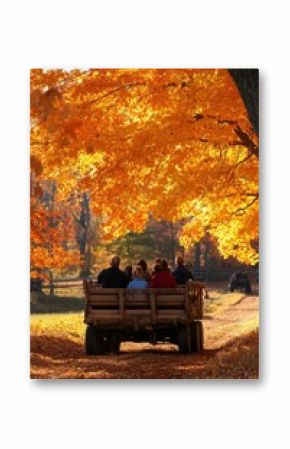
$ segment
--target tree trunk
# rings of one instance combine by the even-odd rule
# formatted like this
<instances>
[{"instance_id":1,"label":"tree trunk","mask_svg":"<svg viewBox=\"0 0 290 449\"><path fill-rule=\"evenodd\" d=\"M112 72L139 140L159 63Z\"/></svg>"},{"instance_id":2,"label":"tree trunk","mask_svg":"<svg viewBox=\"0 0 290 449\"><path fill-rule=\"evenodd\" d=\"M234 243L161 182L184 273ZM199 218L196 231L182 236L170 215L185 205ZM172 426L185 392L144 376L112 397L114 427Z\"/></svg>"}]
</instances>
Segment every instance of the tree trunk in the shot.
<instances>
[{"instance_id":1,"label":"tree trunk","mask_svg":"<svg viewBox=\"0 0 290 449\"><path fill-rule=\"evenodd\" d=\"M90 244L89 240L90 238L90 214L89 197L87 193L83 193L81 204L81 210L80 217L78 221L80 226L79 228L78 237L80 256L82 266L81 267L80 278L86 278L90 273L90 261L91 263Z\"/></svg>"},{"instance_id":2,"label":"tree trunk","mask_svg":"<svg viewBox=\"0 0 290 449\"><path fill-rule=\"evenodd\" d=\"M54 291L53 276L53 272L50 268L49 273L49 279L50 289L49 294L50 296L54 296Z\"/></svg>"},{"instance_id":3,"label":"tree trunk","mask_svg":"<svg viewBox=\"0 0 290 449\"><path fill-rule=\"evenodd\" d=\"M205 240L204 258L204 260L205 276L205 280L208 281L209 279L209 243L208 236L206 233Z\"/></svg>"},{"instance_id":4,"label":"tree trunk","mask_svg":"<svg viewBox=\"0 0 290 449\"><path fill-rule=\"evenodd\" d=\"M254 129L257 135L259 134L259 69L229 69L229 72L234 80L239 90L241 96L247 109L248 115Z\"/></svg>"},{"instance_id":5,"label":"tree trunk","mask_svg":"<svg viewBox=\"0 0 290 449\"><path fill-rule=\"evenodd\" d=\"M170 235L171 247L171 251L172 267L175 268L175 242L174 229L173 224L174 223L170 222Z\"/></svg>"},{"instance_id":6,"label":"tree trunk","mask_svg":"<svg viewBox=\"0 0 290 449\"><path fill-rule=\"evenodd\" d=\"M64 250L68 250L68 235L67 226L64 226L64 232L62 245L64 249ZM68 214L67 213L65 210L63 218L64 223L66 223Z\"/></svg>"},{"instance_id":7,"label":"tree trunk","mask_svg":"<svg viewBox=\"0 0 290 449\"><path fill-rule=\"evenodd\" d=\"M199 272L201 268L200 260L201 252L200 242L196 242L195 244L195 248L194 255L195 255L194 260L194 271L195 271Z\"/></svg>"},{"instance_id":8,"label":"tree trunk","mask_svg":"<svg viewBox=\"0 0 290 449\"><path fill-rule=\"evenodd\" d=\"M49 209L50 208L49 226L53 229L55 225L55 201L56 185L57 184L53 183L51 193ZM53 274L53 267L50 267L49 272L49 276L50 290L49 295L52 296L54 295ZM52 234L50 233L49 250L50 257L53 258L53 246Z\"/></svg>"},{"instance_id":9,"label":"tree trunk","mask_svg":"<svg viewBox=\"0 0 290 449\"><path fill-rule=\"evenodd\" d=\"M131 263L131 252L130 239L129 234L126 234L126 238L125 236L126 242L126 246L127 260L127 264L130 265Z\"/></svg>"}]
</instances>

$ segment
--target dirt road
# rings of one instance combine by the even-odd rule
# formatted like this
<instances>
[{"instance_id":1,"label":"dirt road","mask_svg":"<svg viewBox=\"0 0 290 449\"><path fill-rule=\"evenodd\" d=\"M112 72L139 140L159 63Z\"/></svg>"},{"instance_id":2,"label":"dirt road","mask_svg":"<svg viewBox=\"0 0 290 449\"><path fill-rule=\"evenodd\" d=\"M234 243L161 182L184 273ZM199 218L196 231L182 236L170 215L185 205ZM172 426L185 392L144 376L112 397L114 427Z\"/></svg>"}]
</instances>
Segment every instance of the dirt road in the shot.
<instances>
[{"instance_id":1,"label":"dirt road","mask_svg":"<svg viewBox=\"0 0 290 449\"><path fill-rule=\"evenodd\" d=\"M85 356L83 345L83 326L81 333L77 330L81 324L82 318L81 314L77 314L76 330L72 327L68 333L66 330L66 322L63 318L62 327L56 332L50 332L50 325L46 323L40 327L36 325L32 326L31 347L31 377L55 379L60 378L96 378L100 379L109 378L148 378L152 379L169 378L204 378L232 378L253 379L258 378L258 314L259 300L258 296L241 296L237 301L230 304L225 304L207 314L204 321L205 337L205 349L200 354L180 355L175 345L165 344L153 345L140 343L122 343L120 354L93 357Z\"/></svg>"}]
</instances>

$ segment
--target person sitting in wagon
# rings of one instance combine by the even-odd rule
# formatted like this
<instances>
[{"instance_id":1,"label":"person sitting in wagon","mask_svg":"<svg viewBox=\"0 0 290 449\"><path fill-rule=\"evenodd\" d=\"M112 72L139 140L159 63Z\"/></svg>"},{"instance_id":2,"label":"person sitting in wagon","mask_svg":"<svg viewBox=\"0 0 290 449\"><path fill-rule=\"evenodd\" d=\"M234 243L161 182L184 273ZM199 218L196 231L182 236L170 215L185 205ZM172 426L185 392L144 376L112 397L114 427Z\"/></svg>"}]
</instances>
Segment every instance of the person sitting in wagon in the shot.
<instances>
[{"instance_id":1,"label":"person sitting in wagon","mask_svg":"<svg viewBox=\"0 0 290 449\"><path fill-rule=\"evenodd\" d=\"M134 288L140 289L147 288L149 284L148 283L144 278L144 273L141 267L140 266L136 266L135 269L133 273L133 280L130 282L129 283L127 287L129 289L136 289Z\"/></svg>"},{"instance_id":2,"label":"person sitting in wagon","mask_svg":"<svg viewBox=\"0 0 290 449\"><path fill-rule=\"evenodd\" d=\"M152 280L151 279L150 286L152 288L175 288L176 286L176 281L170 270L169 270L167 261L163 258L160 263L160 272L157 272Z\"/></svg>"},{"instance_id":3,"label":"person sitting in wagon","mask_svg":"<svg viewBox=\"0 0 290 449\"><path fill-rule=\"evenodd\" d=\"M128 265L127 267L126 265L124 272L127 278L129 284L130 281L132 281L133 277L133 269L132 265Z\"/></svg>"},{"instance_id":4,"label":"person sitting in wagon","mask_svg":"<svg viewBox=\"0 0 290 449\"><path fill-rule=\"evenodd\" d=\"M178 256L176 260L177 267L173 273L172 273L175 278L177 284L182 285L182 284L186 284L189 279L193 279L193 277L191 273L184 265L184 260L182 256Z\"/></svg>"},{"instance_id":5,"label":"person sitting in wagon","mask_svg":"<svg viewBox=\"0 0 290 449\"><path fill-rule=\"evenodd\" d=\"M151 281L156 275L156 274L160 272L161 271L160 264L159 262L158 264L155 264L154 268L153 266Z\"/></svg>"},{"instance_id":6,"label":"person sitting in wagon","mask_svg":"<svg viewBox=\"0 0 290 449\"><path fill-rule=\"evenodd\" d=\"M128 284L127 278L124 272L120 270L119 265L120 267L120 259L118 256L114 256L111 261L111 267L106 269L102 270L98 276L97 280L98 284L101 284L103 288L126 288Z\"/></svg>"},{"instance_id":7,"label":"person sitting in wagon","mask_svg":"<svg viewBox=\"0 0 290 449\"><path fill-rule=\"evenodd\" d=\"M156 260L155 258L155 264L152 269L151 276L151 281L155 276L155 275L161 271L160 265L161 261L161 258L157 258Z\"/></svg>"},{"instance_id":8,"label":"person sitting in wagon","mask_svg":"<svg viewBox=\"0 0 290 449\"><path fill-rule=\"evenodd\" d=\"M141 267L143 271L143 275L145 280L149 283L151 279L151 276L149 272L147 263L146 262L144 259L141 259L138 263L137 265Z\"/></svg>"}]
</instances>

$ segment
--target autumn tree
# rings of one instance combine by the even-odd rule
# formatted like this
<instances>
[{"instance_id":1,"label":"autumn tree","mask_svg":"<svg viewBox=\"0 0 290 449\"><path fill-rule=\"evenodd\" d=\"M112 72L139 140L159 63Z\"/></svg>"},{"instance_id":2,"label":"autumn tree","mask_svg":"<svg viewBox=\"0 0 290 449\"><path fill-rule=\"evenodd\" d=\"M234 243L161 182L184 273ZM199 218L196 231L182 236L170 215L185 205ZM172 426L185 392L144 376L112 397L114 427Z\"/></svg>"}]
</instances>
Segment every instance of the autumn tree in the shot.
<instances>
[{"instance_id":1,"label":"autumn tree","mask_svg":"<svg viewBox=\"0 0 290 449\"><path fill-rule=\"evenodd\" d=\"M55 270L61 270L75 264L79 264L79 256L77 252L69 246L68 241L72 239L73 231L73 222L68 215L66 208L62 203L57 201L57 189L54 182L45 182L39 183L35 177L35 172L32 172L31 185L31 273L32 277L41 277L49 281L51 287L50 294L54 294L53 287L53 275Z\"/></svg>"},{"instance_id":2,"label":"autumn tree","mask_svg":"<svg viewBox=\"0 0 290 449\"><path fill-rule=\"evenodd\" d=\"M135 263L139 260L143 258L151 265L154 265L155 259L159 257L164 257L169 260L171 266L174 266L176 253L182 253L183 249L179 244L177 240L177 233L180 228L180 223L173 224L164 220L157 221L150 217L145 229L140 233L134 233L130 232L116 240L110 243L102 243L101 246L105 248L108 254L118 254L121 258L124 264L130 265Z\"/></svg>"},{"instance_id":3,"label":"autumn tree","mask_svg":"<svg viewBox=\"0 0 290 449\"><path fill-rule=\"evenodd\" d=\"M36 69L31 71L31 140L32 168L41 167L39 179L50 179L57 183L59 198L64 201L75 191L89 192L91 211L100 218L102 239L110 242L127 234L142 232L147 225L149 213L156 220L164 219L174 224L182 220L184 224L179 235L179 241L187 249L208 233L216 240L219 251L226 258L233 256L245 263L255 264L258 259L257 251L252 243L258 235L258 140L255 123L253 124L234 77L228 70L218 69L130 69L46 70Z\"/></svg>"}]
</instances>

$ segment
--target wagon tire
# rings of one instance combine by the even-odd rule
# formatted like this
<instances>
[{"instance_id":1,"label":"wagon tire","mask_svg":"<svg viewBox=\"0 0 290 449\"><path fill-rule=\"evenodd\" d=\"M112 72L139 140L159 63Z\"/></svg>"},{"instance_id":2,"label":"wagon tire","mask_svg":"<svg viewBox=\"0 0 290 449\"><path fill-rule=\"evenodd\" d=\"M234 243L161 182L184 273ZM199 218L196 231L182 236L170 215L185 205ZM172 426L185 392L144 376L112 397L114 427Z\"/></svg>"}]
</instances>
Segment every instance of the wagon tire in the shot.
<instances>
[{"instance_id":1,"label":"wagon tire","mask_svg":"<svg viewBox=\"0 0 290 449\"><path fill-rule=\"evenodd\" d=\"M181 354L186 354L190 353L192 349L191 346L191 339L192 341L191 334L191 330L190 326L183 325L185 326L181 326L178 328L177 337L177 341L179 349Z\"/></svg>"},{"instance_id":2,"label":"wagon tire","mask_svg":"<svg viewBox=\"0 0 290 449\"><path fill-rule=\"evenodd\" d=\"M98 354L97 335L97 331L94 325L88 325L86 331L85 342L85 346L86 354L89 355L94 355Z\"/></svg>"},{"instance_id":3,"label":"wagon tire","mask_svg":"<svg viewBox=\"0 0 290 449\"><path fill-rule=\"evenodd\" d=\"M191 328L191 333L192 339L191 344L192 348L192 352L198 353L204 349L204 340L203 323L200 321L196 321L192 323Z\"/></svg>"},{"instance_id":4,"label":"wagon tire","mask_svg":"<svg viewBox=\"0 0 290 449\"><path fill-rule=\"evenodd\" d=\"M103 336L94 325L88 325L86 331L85 346L86 354L89 355L97 355L104 354L108 352L110 352L109 346L109 342L105 340Z\"/></svg>"},{"instance_id":5,"label":"wagon tire","mask_svg":"<svg viewBox=\"0 0 290 449\"><path fill-rule=\"evenodd\" d=\"M115 353L118 353L120 350L121 342L120 338L116 337L117 338L113 337L111 341L111 351Z\"/></svg>"}]
</instances>

